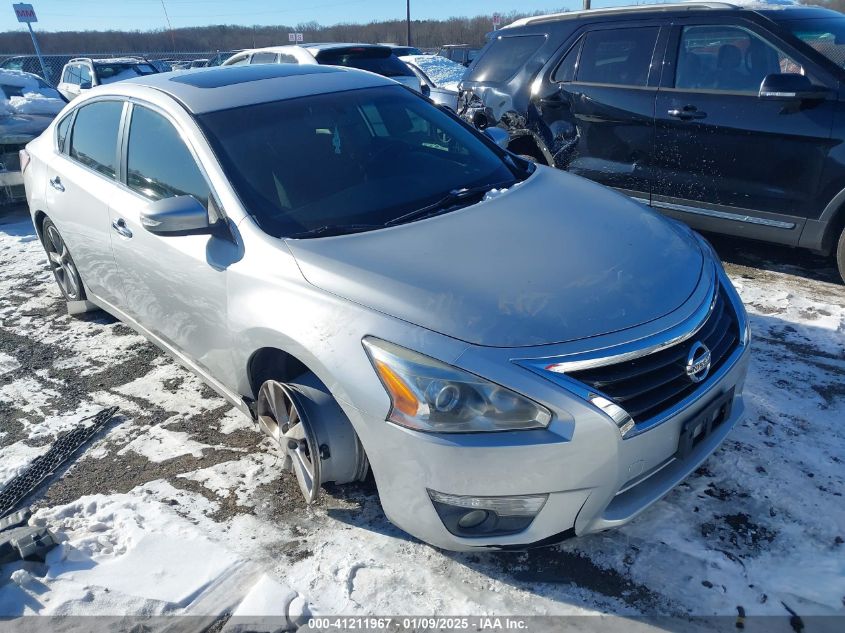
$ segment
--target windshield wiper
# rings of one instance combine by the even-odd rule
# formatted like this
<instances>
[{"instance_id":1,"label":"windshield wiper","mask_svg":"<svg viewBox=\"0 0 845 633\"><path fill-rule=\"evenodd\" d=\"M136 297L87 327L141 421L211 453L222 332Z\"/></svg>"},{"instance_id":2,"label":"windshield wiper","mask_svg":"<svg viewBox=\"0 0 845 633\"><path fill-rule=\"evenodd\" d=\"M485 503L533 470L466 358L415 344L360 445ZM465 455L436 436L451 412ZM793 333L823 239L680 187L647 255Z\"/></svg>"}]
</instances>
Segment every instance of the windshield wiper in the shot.
<instances>
[{"instance_id":1,"label":"windshield wiper","mask_svg":"<svg viewBox=\"0 0 845 633\"><path fill-rule=\"evenodd\" d=\"M284 236L286 238L297 239L311 237L324 237L328 236L349 234L363 232L380 228L384 228L384 225L372 224L349 224L345 225L325 225L317 227L300 232Z\"/></svg>"},{"instance_id":2,"label":"windshield wiper","mask_svg":"<svg viewBox=\"0 0 845 633\"><path fill-rule=\"evenodd\" d=\"M507 188L516 183L515 179L503 182L487 184L475 187L454 189L434 203L415 210L386 222L384 226L390 226L405 223L414 220L427 218L449 210L462 203L467 204L469 200L482 197L492 189Z\"/></svg>"}]
</instances>

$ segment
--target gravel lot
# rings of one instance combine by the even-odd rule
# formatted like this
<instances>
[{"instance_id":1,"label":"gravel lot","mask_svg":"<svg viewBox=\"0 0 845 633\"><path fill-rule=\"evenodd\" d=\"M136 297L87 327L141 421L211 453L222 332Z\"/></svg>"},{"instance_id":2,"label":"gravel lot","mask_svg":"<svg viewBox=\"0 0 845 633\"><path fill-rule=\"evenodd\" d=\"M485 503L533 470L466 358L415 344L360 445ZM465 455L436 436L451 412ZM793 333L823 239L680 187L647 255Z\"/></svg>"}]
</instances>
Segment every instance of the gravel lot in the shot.
<instances>
[{"instance_id":1,"label":"gravel lot","mask_svg":"<svg viewBox=\"0 0 845 633\"><path fill-rule=\"evenodd\" d=\"M845 287L838 282L831 261L802 252L720 238L713 241L751 313L754 340L745 418L704 466L651 510L621 529L526 553L457 554L442 552L404 536L384 519L373 482L329 491L315 508L305 507L292 476L281 471L277 453L246 419L135 332L101 312L78 319L67 315L25 210L18 208L0 214L0 486L11 478L82 417L110 404L119 405L120 413L78 460L35 497L35 521L50 526L66 541L47 565L15 564L0 567L0 616L25 614L132 613L197 613L218 615L249 595L251 587L274 587L288 614L501 614L736 615L739 605L749 614L775 615L766 630L791 630L786 605L802 616L845 614L845 467ZM186 535L186 545L162 568L178 580L212 548L226 564L203 572L209 581L189 595L171 595L151 587L127 588L115 580L135 555L166 552L167 535ZM213 579L226 577L250 578L223 601L209 599ZM68 564L83 555L88 568Z\"/></svg>"}]
</instances>

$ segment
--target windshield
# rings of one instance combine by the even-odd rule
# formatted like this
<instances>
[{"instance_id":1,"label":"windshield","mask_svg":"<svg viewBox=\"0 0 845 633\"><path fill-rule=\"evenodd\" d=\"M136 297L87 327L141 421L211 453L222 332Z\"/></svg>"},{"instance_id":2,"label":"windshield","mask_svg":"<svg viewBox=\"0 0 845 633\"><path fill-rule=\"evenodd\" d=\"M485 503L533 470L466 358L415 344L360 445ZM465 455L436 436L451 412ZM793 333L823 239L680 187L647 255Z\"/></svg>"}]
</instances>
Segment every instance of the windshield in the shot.
<instances>
[{"instance_id":1,"label":"windshield","mask_svg":"<svg viewBox=\"0 0 845 633\"><path fill-rule=\"evenodd\" d=\"M100 83L107 84L140 76L156 73L156 69L150 64L146 64L111 63L109 64L96 64L96 70Z\"/></svg>"},{"instance_id":2,"label":"windshield","mask_svg":"<svg viewBox=\"0 0 845 633\"><path fill-rule=\"evenodd\" d=\"M497 153L468 129L436 107L397 85L312 96L243 107L197 116L200 123L242 203L264 231L276 237L295 235L327 227L370 225L373 229L436 202L457 189L515 182L515 174Z\"/></svg>"},{"instance_id":3,"label":"windshield","mask_svg":"<svg viewBox=\"0 0 845 633\"><path fill-rule=\"evenodd\" d=\"M817 18L793 20L786 20L781 23L795 35L820 53L841 67L845 67L845 17L839 18Z\"/></svg>"},{"instance_id":4,"label":"windshield","mask_svg":"<svg viewBox=\"0 0 845 633\"><path fill-rule=\"evenodd\" d=\"M351 67L376 73L386 77L407 76L414 76L412 72L389 48L365 47L353 47L338 49L330 49L322 51L315 57L320 64Z\"/></svg>"}]
</instances>

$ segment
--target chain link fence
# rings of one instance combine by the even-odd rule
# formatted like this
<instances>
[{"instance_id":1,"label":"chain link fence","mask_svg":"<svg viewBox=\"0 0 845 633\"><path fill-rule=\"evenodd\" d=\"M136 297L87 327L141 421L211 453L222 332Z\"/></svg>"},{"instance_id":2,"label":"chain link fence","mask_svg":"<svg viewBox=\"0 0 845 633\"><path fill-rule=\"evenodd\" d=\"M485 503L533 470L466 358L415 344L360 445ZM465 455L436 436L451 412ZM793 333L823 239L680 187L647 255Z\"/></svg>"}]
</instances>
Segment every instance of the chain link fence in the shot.
<instances>
[{"instance_id":1,"label":"chain link fence","mask_svg":"<svg viewBox=\"0 0 845 633\"><path fill-rule=\"evenodd\" d=\"M59 82L64 65L71 59L79 57L88 57L93 59L138 57L148 60L161 71L167 71L195 66L218 65L231 55L234 51L165 51L159 52L72 53L42 55L47 76L46 76L36 55L29 53L0 53L0 68L26 71L41 76L49 83L54 86Z\"/></svg>"}]
</instances>

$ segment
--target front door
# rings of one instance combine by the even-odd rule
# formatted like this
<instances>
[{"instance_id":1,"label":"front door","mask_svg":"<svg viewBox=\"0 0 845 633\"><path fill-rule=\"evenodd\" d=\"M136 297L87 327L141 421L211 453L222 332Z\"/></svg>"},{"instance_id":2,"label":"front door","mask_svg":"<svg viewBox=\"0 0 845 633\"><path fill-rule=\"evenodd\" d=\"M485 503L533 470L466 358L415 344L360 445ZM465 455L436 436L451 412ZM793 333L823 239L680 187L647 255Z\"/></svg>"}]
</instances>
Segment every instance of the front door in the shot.
<instances>
[{"instance_id":1,"label":"front door","mask_svg":"<svg viewBox=\"0 0 845 633\"><path fill-rule=\"evenodd\" d=\"M815 84L826 80L755 24L692 22L674 27L667 51L667 66L656 104L656 138L653 204L695 227L792 244L796 243L806 218L814 212L821 172L831 146L830 135L835 103L835 91L826 99L800 102L758 97L759 87L765 75L781 73L807 74Z\"/></svg>"},{"instance_id":2,"label":"front door","mask_svg":"<svg viewBox=\"0 0 845 633\"><path fill-rule=\"evenodd\" d=\"M648 200L650 188L650 162L654 139L654 106L660 70L652 71L661 27L656 24L634 26L615 24L606 24L584 33L566 53L533 100L550 137L545 140L553 154L555 166Z\"/></svg>"},{"instance_id":3,"label":"front door","mask_svg":"<svg viewBox=\"0 0 845 633\"><path fill-rule=\"evenodd\" d=\"M206 372L226 383L230 369L227 290L227 266L238 257L239 249L228 234L160 236L147 231L140 222L141 213L151 202L174 196L191 195L208 207L214 197L210 186L194 155L171 120L151 107L132 104L125 144L124 181L126 185L112 201L110 212L113 227L112 248L125 288L124 310L129 316Z\"/></svg>"}]
</instances>

